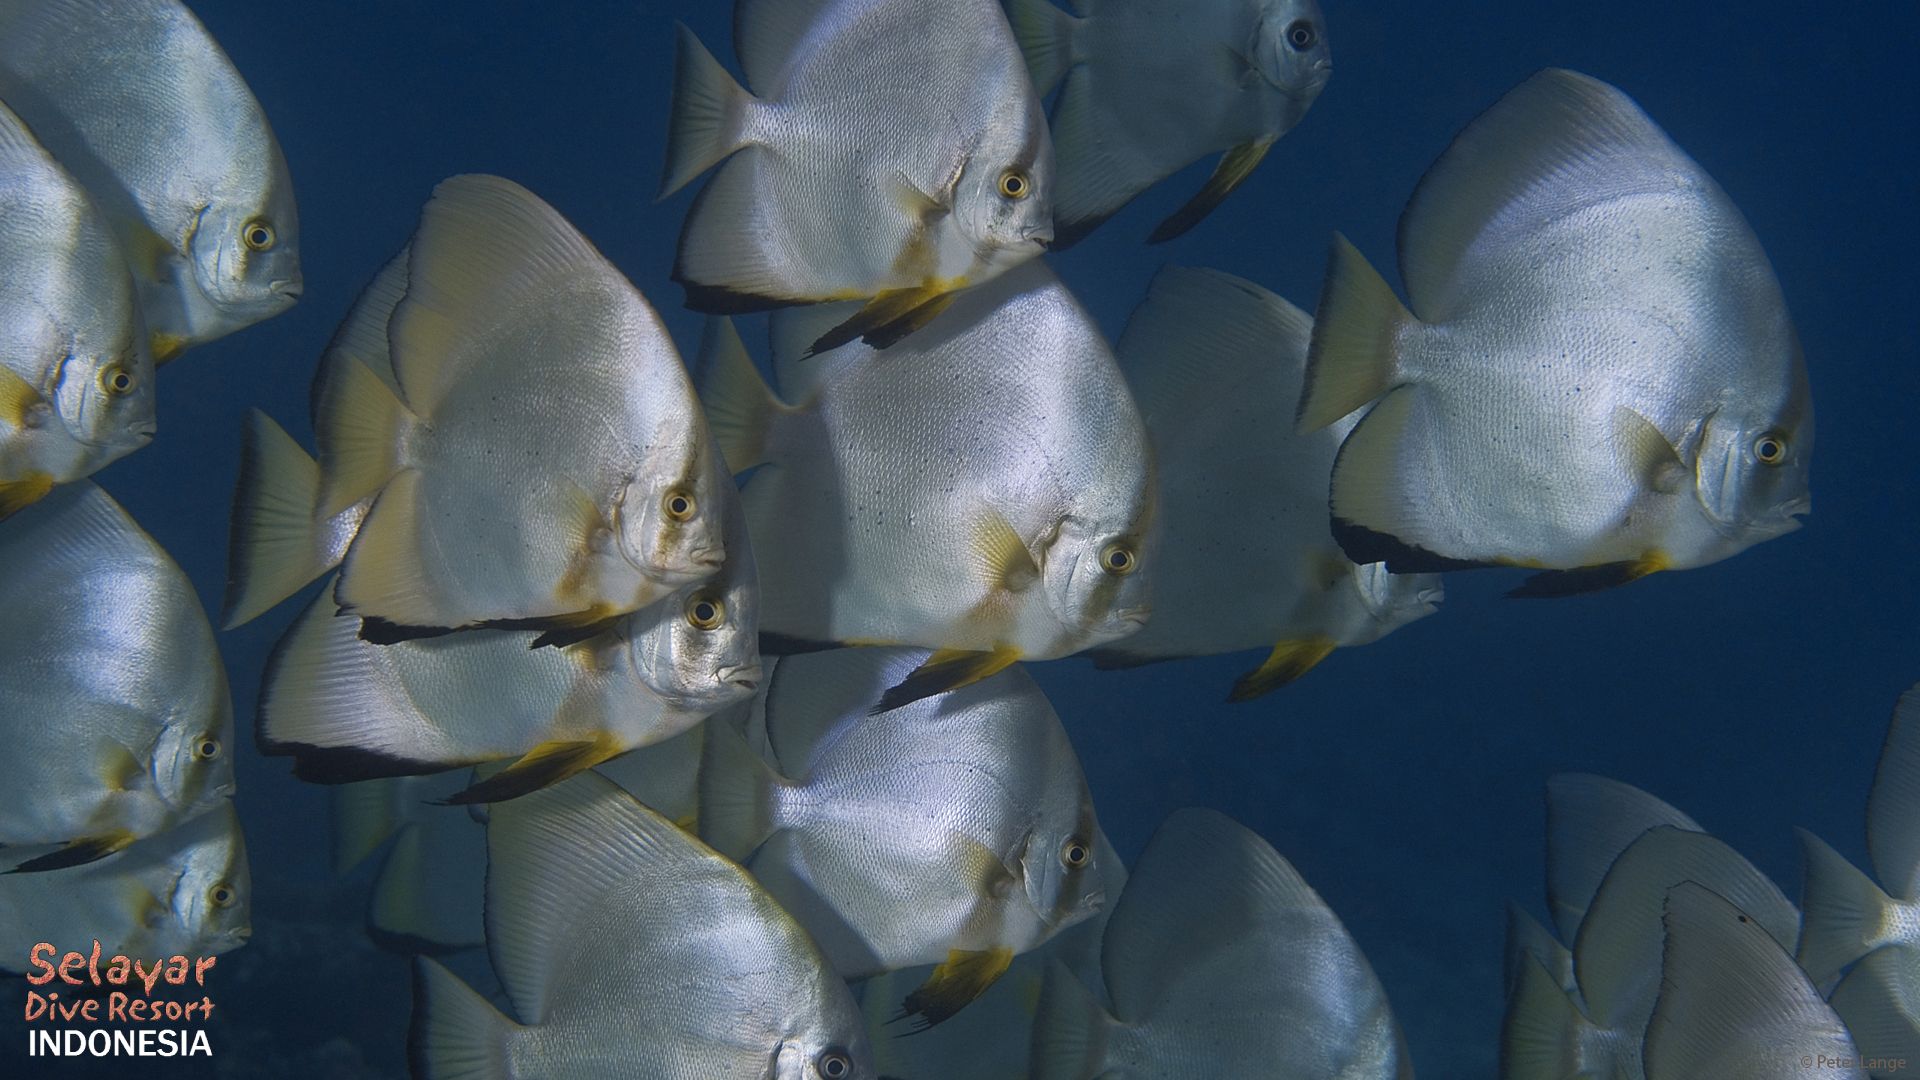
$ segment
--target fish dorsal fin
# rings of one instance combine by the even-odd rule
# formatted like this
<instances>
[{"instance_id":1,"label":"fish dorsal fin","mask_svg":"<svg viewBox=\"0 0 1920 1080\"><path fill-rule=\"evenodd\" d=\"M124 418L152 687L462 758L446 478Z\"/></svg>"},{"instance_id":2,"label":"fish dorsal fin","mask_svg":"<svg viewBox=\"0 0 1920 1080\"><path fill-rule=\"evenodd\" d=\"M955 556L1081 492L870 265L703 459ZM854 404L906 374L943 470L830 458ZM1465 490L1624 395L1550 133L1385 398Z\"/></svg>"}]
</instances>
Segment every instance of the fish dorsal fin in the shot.
<instances>
[{"instance_id":1,"label":"fish dorsal fin","mask_svg":"<svg viewBox=\"0 0 1920 1080\"><path fill-rule=\"evenodd\" d=\"M927 659L929 650L864 647L825 651L786 658L776 670L769 687L766 703L766 728L770 744L785 776L807 778L818 755L845 725L869 722L867 711L892 686L903 680Z\"/></svg>"},{"instance_id":2,"label":"fish dorsal fin","mask_svg":"<svg viewBox=\"0 0 1920 1080\"><path fill-rule=\"evenodd\" d=\"M1674 885L1664 902L1664 944L1658 1005L1646 1030L1643 1058L1646 1080L1785 1080L1806 1076L1808 1058L1834 1063L1819 1070L1824 1076L1865 1080L1858 1053L1843 1024L1759 918L1700 882L1686 881Z\"/></svg>"},{"instance_id":3,"label":"fish dorsal fin","mask_svg":"<svg viewBox=\"0 0 1920 1080\"><path fill-rule=\"evenodd\" d=\"M1415 314L1426 323L1446 321L1455 311L1462 266L1468 252L1495 220L1509 213L1524 213L1529 219L1546 220L1613 194L1697 182L1698 169L1625 93L1591 77L1561 69L1546 69L1508 93L1465 128L1423 177L1399 221L1400 268Z\"/></svg>"},{"instance_id":4,"label":"fish dorsal fin","mask_svg":"<svg viewBox=\"0 0 1920 1080\"><path fill-rule=\"evenodd\" d=\"M376 375L398 399L402 392L393 370L388 335L391 318L407 290L411 247L403 247L361 292L331 339L316 371L310 401L317 403L330 397L329 383L339 377L343 365L357 362ZM317 409L311 419L316 432L322 428Z\"/></svg>"},{"instance_id":5,"label":"fish dorsal fin","mask_svg":"<svg viewBox=\"0 0 1920 1080\"><path fill-rule=\"evenodd\" d=\"M1273 415L1271 430L1276 438L1291 438L1291 419L1298 407L1313 322L1309 314L1257 284L1216 270L1168 266L1155 276L1145 299L1133 312L1114 351L1161 450L1163 467L1174 467L1167 450L1185 441L1179 434L1189 428L1207 428L1225 399L1257 398L1258 408Z\"/></svg>"},{"instance_id":6,"label":"fish dorsal fin","mask_svg":"<svg viewBox=\"0 0 1920 1080\"><path fill-rule=\"evenodd\" d=\"M1730 846L1707 834L1663 825L1645 833L1620 855L1600 886L1574 945L1574 968L1588 1013L1599 1026L1638 1031L1652 1011L1661 935L1660 923L1663 901L1672 886L1689 879L1711 887L1750 913L1785 948L1791 949L1799 931L1799 913L1776 885Z\"/></svg>"},{"instance_id":7,"label":"fish dorsal fin","mask_svg":"<svg viewBox=\"0 0 1920 1080\"><path fill-rule=\"evenodd\" d=\"M1651 827L1667 825L1693 831L1704 831L1693 819L1660 799L1629 784L1596 775L1567 773L1550 777L1546 786L1547 834L1547 897L1549 910L1561 940L1571 942L1577 937L1582 918L1616 857Z\"/></svg>"},{"instance_id":8,"label":"fish dorsal fin","mask_svg":"<svg viewBox=\"0 0 1920 1080\"><path fill-rule=\"evenodd\" d=\"M602 256L560 213L517 183L491 175L462 175L441 182L425 207L410 246L407 293L394 311L389 329L392 365L408 406L417 414L427 418L448 387L463 374L448 367L447 360L484 342L506 316L540 308L544 293L583 274L597 277L612 273Z\"/></svg>"},{"instance_id":9,"label":"fish dorsal fin","mask_svg":"<svg viewBox=\"0 0 1920 1080\"><path fill-rule=\"evenodd\" d=\"M1877 766L1867 808L1867 845L1877 875L1883 884L1907 900L1920 899L1920 685L1908 690L1897 703Z\"/></svg>"},{"instance_id":10,"label":"fish dorsal fin","mask_svg":"<svg viewBox=\"0 0 1920 1080\"><path fill-rule=\"evenodd\" d=\"M567 941L615 888L638 882L669 886L696 862L731 865L605 778L589 770L557 785L493 806L489 816L486 933L492 963L522 1022L542 1023L558 971L577 951Z\"/></svg>"},{"instance_id":11,"label":"fish dorsal fin","mask_svg":"<svg viewBox=\"0 0 1920 1080\"><path fill-rule=\"evenodd\" d=\"M811 30L831 6L831 0L735 0L733 18L735 52L751 90L761 98L777 97L784 88L788 67Z\"/></svg>"},{"instance_id":12,"label":"fish dorsal fin","mask_svg":"<svg viewBox=\"0 0 1920 1080\"><path fill-rule=\"evenodd\" d=\"M12 177L25 173L43 172L56 174L71 187L76 186L19 116L0 102L0 175Z\"/></svg>"},{"instance_id":13,"label":"fish dorsal fin","mask_svg":"<svg viewBox=\"0 0 1920 1080\"><path fill-rule=\"evenodd\" d=\"M1108 924L1103 945L1102 966L1118 1019L1136 1023L1151 1017L1177 973L1207 955L1219 951L1261 925L1290 912L1326 910L1321 900L1286 860L1256 834L1216 811L1193 808L1174 811L1155 833L1134 868Z\"/></svg>"}]
</instances>

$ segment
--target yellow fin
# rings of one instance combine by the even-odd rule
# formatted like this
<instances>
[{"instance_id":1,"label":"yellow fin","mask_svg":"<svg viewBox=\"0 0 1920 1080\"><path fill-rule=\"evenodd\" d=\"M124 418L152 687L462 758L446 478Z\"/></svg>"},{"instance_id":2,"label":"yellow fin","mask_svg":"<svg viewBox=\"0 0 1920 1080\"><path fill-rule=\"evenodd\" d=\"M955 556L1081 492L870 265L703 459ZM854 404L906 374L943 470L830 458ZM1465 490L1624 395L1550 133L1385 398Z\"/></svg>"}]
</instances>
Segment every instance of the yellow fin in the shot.
<instances>
[{"instance_id":1,"label":"yellow fin","mask_svg":"<svg viewBox=\"0 0 1920 1080\"><path fill-rule=\"evenodd\" d=\"M0 521L44 498L55 486L50 474L35 472L13 481L0 481Z\"/></svg>"},{"instance_id":2,"label":"yellow fin","mask_svg":"<svg viewBox=\"0 0 1920 1080\"><path fill-rule=\"evenodd\" d=\"M1314 322L1302 392L1296 412L1296 430L1303 434L1320 430L1389 392L1401 379L1395 356L1400 331L1415 321L1388 284L1344 235L1336 233ZM1373 413L1366 420L1379 422Z\"/></svg>"},{"instance_id":3,"label":"yellow fin","mask_svg":"<svg viewBox=\"0 0 1920 1080\"><path fill-rule=\"evenodd\" d=\"M1533 575L1520 586L1506 594L1513 598L1557 598L1614 588L1671 568L1671 558L1655 548L1636 560L1627 560L1567 570L1550 571Z\"/></svg>"},{"instance_id":4,"label":"yellow fin","mask_svg":"<svg viewBox=\"0 0 1920 1080\"><path fill-rule=\"evenodd\" d=\"M528 751L506 768L443 800L450 805L504 802L545 788L610 759L627 749L604 733L591 740L544 743Z\"/></svg>"},{"instance_id":5,"label":"yellow fin","mask_svg":"<svg viewBox=\"0 0 1920 1080\"><path fill-rule=\"evenodd\" d=\"M25 428L28 409L45 400L40 392L30 383L10 369L0 365L0 423L15 428Z\"/></svg>"},{"instance_id":6,"label":"yellow fin","mask_svg":"<svg viewBox=\"0 0 1920 1080\"><path fill-rule=\"evenodd\" d=\"M1330 637L1317 636L1307 638L1282 641L1275 645L1267 658L1257 669L1238 680L1229 695L1229 702L1244 702L1264 695L1299 678L1333 652L1338 643Z\"/></svg>"},{"instance_id":7,"label":"yellow fin","mask_svg":"<svg viewBox=\"0 0 1920 1080\"><path fill-rule=\"evenodd\" d=\"M1207 182L1193 198L1161 223L1149 237L1148 242L1157 244L1174 239L1190 230L1220 205L1261 163L1278 136L1268 136L1235 146L1223 154Z\"/></svg>"},{"instance_id":8,"label":"yellow fin","mask_svg":"<svg viewBox=\"0 0 1920 1080\"><path fill-rule=\"evenodd\" d=\"M186 351L192 340L184 336L160 331L156 331L150 334L150 352L156 366L163 365L177 358Z\"/></svg>"},{"instance_id":9,"label":"yellow fin","mask_svg":"<svg viewBox=\"0 0 1920 1080\"><path fill-rule=\"evenodd\" d=\"M320 515L329 519L381 490L399 470L400 429L410 421L408 410L385 381L362 362L348 361L338 364L331 378L324 379L314 409L318 461L322 476Z\"/></svg>"},{"instance_id":10,"label":"yellow fin","mask_svg":"<svg viewBox=\"0 0 1920 1080\"><path fill-rule=\"evenodd\" d=\"M989 508L975 525L969 544L969 553L980 580L994 591L1022 592L1038 579L1040 570L1025 543L1005 517L997 511Z\"/></svg>"},{"instance_id":11,"label":"yellow fin","mask_svg":"<svg viewBox=\"0 0 1920 1080\"><path fill-rule=\"evenodd\" d=\"M1006 897L1018 879L1018 871L1009 866L1001 856L973 837L957 832L950 834L959 853L956 860L961 868L960 879L975 884L979 896L985 900L996 900Z\"/></svg>"},{"instance_id":12,"label":"yellow fin","mask_svg":"<svg viewBox=\"0 0 1920 1080\"><path fill-rule=\"evenodd\" d=\"M859 339L876 349L886 349L928 324L951 304L957 291L969 284L965 278L930 281L920 286L883 291L875 296L855 314L817 339L804 355L808 357L829 351Z\"/></svg>"},{"instance_id":13,"label":"yellow fin","mask_svg":"<svg viewBox=\"0 0 1920 1080\"><path fill-rule=\"evenodd\" d=\"M420 473L406 468L392 478L368 512L345 555L334 593L341 608L353 615L372 616L407 628L444 628L448 621L423 569L425 554L420 533Z\"/></svg>"},{"instance_id":14,"label":"yellow fin","mask_svg":"<svg viewBox=\"0 0 1920 1080\"><path fill-rule=\"evenodd\" d=\"M952 1017L992 986L1008 969L1014 956L1012 949L1002 947L981 951L951 950L946 961L937 966L922 985L908 995L896 1020L914 1018L914 1031L924 1031Z\"/></svg>"},{"instance_id":15,"label":"yellow fin","mask_svg":"<svg viewBox=\"0 0 1920 1080\"><path fill-rule=\"evenodd\" d=\"M117 742L111 742L102 749L100 756L100 775L105 788L110 791L126 791L132 782L147 771L145 764L128 748Z\"/></svg>"},{"instance_id":16,"label":"yellow fin","mask_svg":"<svg viewBox=\"0 0 1920 1080\"><path fill-rule=\"evenodd\" d=\"M115 830L96 836L79 838L69 841L54 852L28 860L11 869L6 873L29 873L63 869L89 863L125 848L137 839L131 831Z\"/></svg>"},{"instance_id":17,"label":"yellow fin","mask_svg":"<svg viewBox=\"0 0 1920 1080\"><path fill-rule=\"evenodd\" d=\"M1017 662L1023 654L1012 646L1000 645L989 651L944 649L935 651L917 668L898 684L886 691L870 713L878 714L988 678Z\"/></svg>"}]
</instances>

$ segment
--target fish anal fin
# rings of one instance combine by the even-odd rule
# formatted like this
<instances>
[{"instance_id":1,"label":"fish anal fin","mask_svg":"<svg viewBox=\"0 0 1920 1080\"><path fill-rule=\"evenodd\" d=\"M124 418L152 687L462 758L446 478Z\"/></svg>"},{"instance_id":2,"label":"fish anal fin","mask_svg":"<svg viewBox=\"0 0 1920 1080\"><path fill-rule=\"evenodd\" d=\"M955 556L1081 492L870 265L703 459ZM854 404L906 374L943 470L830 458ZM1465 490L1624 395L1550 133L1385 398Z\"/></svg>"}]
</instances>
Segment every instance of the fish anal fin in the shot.
<instances>
[{"instance_id":1,"label":"fish anal fin","mask_svg":"<svg viewBox=\"0 0 1920 1080\"><path fill-rule=\"evenodd\" d=\"M448 805L503 802L540 790L617 756L626 749L610 737L604 735L590 740L547 742L529 750L505 769L447 798L444 802Z\"/></svg>"},{"instance_id":2,"label":"fish anal fin","mask_svg":"<svg viewBox=\"0 0 1920 1080\"><path fill-rule=\"evenodd\" d=\"M859 339L876 349L885 349L930 323L951 304L957 291L968 283L963 279L933 280L918 286L882 291L847 320L826 332L812 344L803 358L830 351Z\"/></svg>"},{"instance_id":3,"label":"fish anal fin","mask_svg":"<svg viewBox=\"0 0 1920 1080\"><path fill-rule=\"evenodd\" d=\"M1266 660L1255 670L1240 678L1235 684L1228 698L1229 702L1245 702L1264 695L1299 678L1333 652L1339 643L1330 637L1315 636L1307 638L1280 641L1274 646Z\"/></svg>"},{"instance_id":4,"label":"fish anal fin","mask_svg":"<svg viewBox=\"0 0 1920 1080\"><path fill-rule=\"evenodd\" d=\"M137 839L130 831L114 830L96 836L75 838L54 851L21 863L5 873L33 873L64 869L90 863L125 848Z\"/></svg>"},{"instance_id":5,"label":"fish anal fin","mask_svg":"<svg viewBox=\"0 0 1920 1080\"><path fill-rule=\"evenodd\" d=\"M1237 145L1224 153L1206 183L1186 204L1159 224L1147 239L1150 244L1164 243L1185 234L1207 217L1258 167L1278 137L1269 136Z\"/></svg>"},{"instance_id":6,"label":"fish anal fin","mask_svg":"<svg viewBox=\"0 0 1920 1080\"><path fill-rule=\"evenodd\" d=\"M936 967L921 986L908 994L895 1021L912 1020L914 1031L924 1031L954 1016L988 989L1007 971L1015 954L1009 948L996 948L982 951L951 950L946 961Z\"/></svg>"},{"instance_id":7,"label":"fish anal fin","mask_svg":"<svg viewBox=\"0 0 1920 1080\"><path fill-rule=\"evenodd\" d=\"M1548 571L1531 576L1521 585L1508 593L1508 597L1526 599L1558 598L1615 588L1670 568L1671 560L1664 552L1653 550L1634 560L1625 560L1574 569Z\"/></svg>"},{"instance_id":8,"label":"fish anal fin","mask_svg":"<svg viewBox=\"0 0 1920 1080\"><path fill-rule=\"evenodd\" d=\"M1022 654L1018 649L1003 645L988 651L946 649L938 650L897 685L888 689L870 711L875 715L986 679L1017 662Z\"/></svg>"}]
</instances>

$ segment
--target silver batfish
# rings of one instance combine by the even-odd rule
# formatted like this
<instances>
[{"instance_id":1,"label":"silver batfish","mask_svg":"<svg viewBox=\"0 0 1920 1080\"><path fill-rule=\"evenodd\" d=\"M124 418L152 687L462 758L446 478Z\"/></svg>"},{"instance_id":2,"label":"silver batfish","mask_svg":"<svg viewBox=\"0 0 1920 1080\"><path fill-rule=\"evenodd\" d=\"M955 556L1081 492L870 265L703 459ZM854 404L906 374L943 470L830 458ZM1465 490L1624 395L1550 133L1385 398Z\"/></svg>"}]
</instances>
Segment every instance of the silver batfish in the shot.
<instances>
[{"instance_id":1,"label":"silver batfish","mask_svg":"<svg viewBox=\"0 0 1920 1080\"><path fill-rule=\"evenodd\" d=\"M315 403L320 493L304 534L334 530L339 516L364 500L373 500L344 554L335 597L382 641L468 626L591 628L713 574L724 556L715 509L713 450L679 355L647 301L563 217L527 190L497 177L462 176L439 185L407 250L407 285L387 321L391 383L375 359L324 365ZM283 514L260 528L299 538L296 485L265 484ZM384 300L357 306L352 318L375 318ZM316 546L289 542L289 559Z\"/></svg>"},{"instance_id":2,"label":"silver batfish","mask_svg":"<svg viewBox=\"0 0 1920 1080\"><path fill-rule=\"evenodd\" d=\"M721 167L687 214L674 271L694 309L724 314L808 301L864 299L870 302L820 334L818 352L862 336L882 349L929 322L962 289L1035 257L1052 237L1052 147L1021 54L996 0L744 0L734 5L735 49L752 92L742 88L683 25L680 39L663 198L718 163Z\"/></svg>"},{"instance_id":3,"label":"silver batfish","mask_svg":"<svg viewBox=\"0 0 1920 1080\"><path fill-rule=\"evenodd\" d=\"M251 934L249 865L240 823L230 801L221 800L203 813L91 863L42 873L0 875L0 969L25 972L30 950L42 941L65 951L89 952L93 940L101 943L100 971L109 976L117 954L150 966L158 958L183 955L195 960L240 948Z\"/></svg>"},{"instance_id":4,"label":"silver batfish","mask_svg":"<svg viewBox=\"0 0 1920 1080\"><path fill-rule=\"evenodd\" d=\"M99 858L135 841L170 829L226 798L234 787L232 710L227 678L207 619L189 579L160 547L102 489L85 482L60 489L0 525L0 671L0 724L7 750L0 763L0 863L21 870L55 869Z\"/></svg>"},{"instance_id":5,"label":"silver batfish","mask_svg":"<svg viewBox=\"0 0 1920 1080\"><path fill-rule=\"evenodd\" d=\"M1112 1012L1063 964L1049 973L1036 1024L1031 1066L1034 1080L1069 1080L1118 1075L1188 1080L1254 1076L1286 1080L1405 1080L1413 1074L1397 1023L1370 966L1335 914L1284 859L1255 834L1213 810L1186 809L1172 814L1150 840L1109 920L1101 958Z\"/></svg>"},{"instance_id":6,"label":"silver batfish","mask_svg":"<svg viewBox=\"0 0 1920 1080\"><path fill-rule=\"evenodd\" d=\"M735 338L706 374L702 395L725 458L736 473L760 465L743 492L763 580L763 630L801 642L885 644L937 649L928 666L882 700L887 708L986 676L1020 659L1052 659L1118 639L1139 628L1148 611L1155 533L1155 482L1145 429L1111 353L1086 313L1045 265L1034 264L968 293L916 338L882 354L856 343L802 364L819 366L815 384L793 405L773 397ZM834 311L780 313L773 332L782 343L797 344Z\"/></svg>"},{"instance_id":7,"label":"silver batfish","mask_svg":"<svg viewBox=\"0 0 1920 1080\"><path fill-rule=\"evenodd\" d=\"M138 281L156 358L163 360L284 311L302 294L297 211L287 165L263 110L234 65L195 16L178 0L5 0L0 3L0 96L23 116L58 159L80 179L111 223Z\"/></svg>"},{"instance_id":8,"label":"silver batfish","mask_svg":"<svg viewBox=\"0 0 1920 1080\"><path fill-rule=\"evenodd\" d=\"M1116 350L1154 441L1164 527L1155 573L1154 615L1142 630L1094 654L1102 666L1125 666L1169 658L1271 648L1266 660L1234 685L1229 700L1249 700L1298 678L1337 648L1367 643L1432 612L1443 591L1437 575L1392 575L1380 564L1354 565L1334 541L1327 527L1326 491L1335 456L1355 417L1344 419L1319 432L1297 435L1290 424L1301 390L1312 319L1283 299L1245 280L1211 270L1168 268L1156 276L1145 301L1136 309Z\"/></svg>"},{"instance_id":9,"label":"silver batfish","mask_svg":"<svg viewBox=\"0 0 1920 1080\"><path fill-rule=\"evenodd\" d=\"M766 698L767 735L778 765L768 769L733 731L711 729L701 767L699 825L702 837L722 853L739 860L812 935L840 974L857 977L924 964L941 964L904 1002L904 1013L934 1025L963 1008L1005 972L1011 960L1097 912L1103 903L1094 808L1073 747L1047 699L1024 671L1015 667L967 687L878 715L868 715L872 700L924 662L924 651L852 649L785 657Z\"/></svg>"},{"instance_id":10,"label":"silver batfish","mask_svg":"<svg viewBox=\"0 0 1920 1080\"><path fill-rule=\"evenodd\" d=\"M772 1080L877 1080L860 1013L851 993L797 924L741 870L596 774L586 774L527 798L493 807L488 828L487 934L490 955L518 1023L433 960L417 960L410 1054L427 1074L496 1078L538 1076L567 1080L617 1076L638 1080L751 1077Z\"/></svg>"},{"instance_id":11,"label":"silver batfish","mask_svg":"<svg viewBox=\"0 0 1920 1080\"><path fill-rule=\"evenodd\" d=\"M1802 351L1771 266L1747 223L1722 190L1625 93L1582 74L1549 69L1521 84L1470 125L1425 176L1401 219L1399 251L1411 312L1345 239L1337 237L1315 325L1299 426L1311 432L1372 404L1343 444L1330 484L1335 534L1351 558L1409 572L1508 564L1542 569L1515 595L1552 596L1618 585L1657 571L1703 566L1791 530L1811 506L1807 480L1815 428Z\"/></svg>"},{"instance_id":12,"label":"silver batfish","mask_svg":"<svg viewBox=\"0 0 1920 1080\"><path fill-rule=\"evenodd\" d=\"M1009 15L1041 94L1065 83L1050 120L1057 153L1056 248L1077 242L1142 192L1208 154L1225 151L1203 189L1152 233L1151 243L1180 236L1206 217L1254 171L1274 143L1301 121L1331 77L1332 65L1325 20L1315 0L1193 0L1175 5L1152 0L1072 0L1072 16L1047 0L1009 0Z\"/></svg>"},{"instance_id":13,"label":"silver batfish","mask_svg":"<svg viewBox=\"0 0 1920 1080\"><path fill-rule=\"evenodd\" d=\"M17 115L0 103L0 520L43 497L54 485L82 478L150 442L155 430L153 368L131 278L111 232L82 187L45 151Z\"/></svg>"}]
</instances>

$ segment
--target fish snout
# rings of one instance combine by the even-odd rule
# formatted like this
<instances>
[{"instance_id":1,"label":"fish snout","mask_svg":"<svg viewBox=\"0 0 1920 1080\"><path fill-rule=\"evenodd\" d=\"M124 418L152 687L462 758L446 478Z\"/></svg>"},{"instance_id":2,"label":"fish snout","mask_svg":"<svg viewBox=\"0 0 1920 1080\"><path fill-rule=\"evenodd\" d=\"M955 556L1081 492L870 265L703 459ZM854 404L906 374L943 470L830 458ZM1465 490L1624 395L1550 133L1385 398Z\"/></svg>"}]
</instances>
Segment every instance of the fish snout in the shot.
<instances>
[{"instance_id":1,"label":"fish snout","mask_svg":"<svg viewBox=\"0 0 1920 1080\"><path fill-rule=\"evenodd\" d=\"M269 281L269 290L275 297L290 303L299 300L304 292L304 284L301 278L288 278Z\"/></svg>"}]
</instances>

